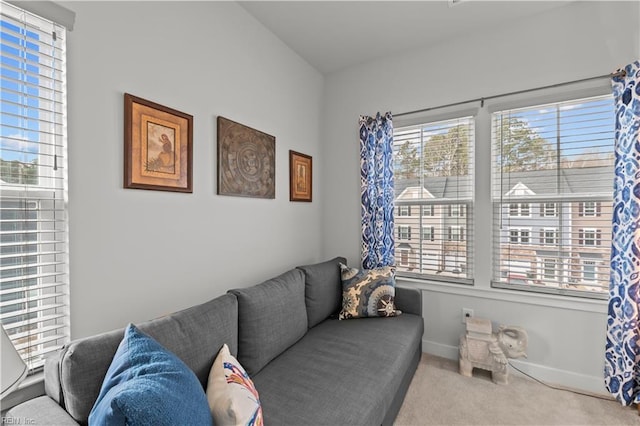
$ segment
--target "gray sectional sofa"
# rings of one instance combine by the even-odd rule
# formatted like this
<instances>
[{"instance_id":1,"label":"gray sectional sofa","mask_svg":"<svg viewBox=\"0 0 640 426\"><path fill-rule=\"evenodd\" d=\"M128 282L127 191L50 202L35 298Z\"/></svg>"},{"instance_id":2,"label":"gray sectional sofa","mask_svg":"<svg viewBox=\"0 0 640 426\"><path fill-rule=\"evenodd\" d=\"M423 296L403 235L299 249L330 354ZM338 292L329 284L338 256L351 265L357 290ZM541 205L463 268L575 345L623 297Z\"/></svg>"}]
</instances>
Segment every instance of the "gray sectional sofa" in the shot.
<instances>
[{"instance_id":1,"label":"gray sectional sofa","mask_svg":"<svg viewBox=\"0 0 640 426\"><path fill-rule=\"evenodd\" d=\"M139 329L150 335L183 360L194 372L205 389L209 372L218 351L225 342L252 379L259 393L265 425L391 425L399 410L420 358L423 329L421 297L417 290L396 287L396 306L404 313L398 317L337 320L335 314L340 310L341 290L339 262L347 263L342 257L325 262L299 267L252 287L236 289L205 303L138 325ZM10 409L6 416L20 422L32 418L34 425L66 425L87 424L89 413L98 395L104 377L123 335L122 329L70 342L45 364L45 394Z\"/></svg>"}]
</instances>

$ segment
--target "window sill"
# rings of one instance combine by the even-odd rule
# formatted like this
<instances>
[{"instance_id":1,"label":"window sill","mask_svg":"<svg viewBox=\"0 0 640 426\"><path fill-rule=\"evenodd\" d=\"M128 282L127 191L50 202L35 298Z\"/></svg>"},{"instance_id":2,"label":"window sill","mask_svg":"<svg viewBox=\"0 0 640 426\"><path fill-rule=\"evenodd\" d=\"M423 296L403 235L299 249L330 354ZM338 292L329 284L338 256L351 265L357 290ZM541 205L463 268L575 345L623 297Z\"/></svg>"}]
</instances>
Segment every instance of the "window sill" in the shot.
<instances>
[{"instance_id":1,"label":"window sill","mask_svg":"<svg viewBox=\"0 0 640 426\"><path fill-rule=\"evenodd\" d=\"M431 281L422 279L409 278L403 277L397 277L396 279L399 286L409 287L431 292L495 300L532 305L565 309L588 312L606 314L608 305L607 300L563 296L559 295L512 290L489 287L489 288L451 283Z\"/></svg>"}]
</instances>

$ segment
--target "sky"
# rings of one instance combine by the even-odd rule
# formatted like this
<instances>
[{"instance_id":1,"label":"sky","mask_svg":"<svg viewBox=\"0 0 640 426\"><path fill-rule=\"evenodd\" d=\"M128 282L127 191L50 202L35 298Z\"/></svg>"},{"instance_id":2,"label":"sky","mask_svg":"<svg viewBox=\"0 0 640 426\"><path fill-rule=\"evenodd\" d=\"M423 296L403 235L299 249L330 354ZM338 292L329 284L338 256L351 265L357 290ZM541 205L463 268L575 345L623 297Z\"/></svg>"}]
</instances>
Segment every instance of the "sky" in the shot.
<instances>
[{"instance_id":1,"label":"sky","mask_svg":"<svg viewBox=\"0 0 640 426\"><path fill-rule=\"evenodd\" d=\"M40 71L38 65L38 55L31 53L25 53L19 46L25 46L29 49L37 50L38 34L31 32L22 33L20 28L6 21L0 21L1 35L0 61L2 65L0 88L0 158L9 161L16 160L29 163L38 158L39 148L38 143L39 139L39 103L38 75ZM26 70L28 77L21 82L22 70Z\"/></svg>"}]
</instances>

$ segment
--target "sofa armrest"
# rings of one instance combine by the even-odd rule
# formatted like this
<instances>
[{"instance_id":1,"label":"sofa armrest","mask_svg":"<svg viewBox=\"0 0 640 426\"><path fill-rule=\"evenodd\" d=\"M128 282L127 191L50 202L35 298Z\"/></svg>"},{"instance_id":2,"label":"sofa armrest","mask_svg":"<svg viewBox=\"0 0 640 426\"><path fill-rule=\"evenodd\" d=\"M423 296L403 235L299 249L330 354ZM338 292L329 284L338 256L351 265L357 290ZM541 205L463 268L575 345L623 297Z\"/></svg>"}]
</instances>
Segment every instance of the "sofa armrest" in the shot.
<instances>
[{"instance_id":1,"label":"sofa armrest","mask_svg":"<svg viewBox=\"0 0 640 426\"><path fill-rule=\"evenodd\" d=\"M45 361L44 369L45 381L45 393L59 405L63 405L62 400L62 395L60 379L60 363L63 350L58 350L49 356Z\"/></svg>"},{"instance_id":2,"label":"sofa armrest","mask_svg":"<svg viewBox=\"0 0 640 426\"><path fill-rule=\"evenodd\" d=\"M2 424L26 425L30 425L39 426L37 425L77 426L78 424L67 412L52 399L47 396L42 396L26 401L10 409L2 419Z\"/></svg>"},{"instance_id":3,"label":"sofa armrest","mask_svg":"<svg viewBox=\"0 0 640 426\"><path fill-rule=\"evenodd\" d=\"M404 313L408 313L422 316L422 301L421 292L417 289L402 287L395 287L395 302L396 308L400 310Z\"/></svg>"}]
</instances>

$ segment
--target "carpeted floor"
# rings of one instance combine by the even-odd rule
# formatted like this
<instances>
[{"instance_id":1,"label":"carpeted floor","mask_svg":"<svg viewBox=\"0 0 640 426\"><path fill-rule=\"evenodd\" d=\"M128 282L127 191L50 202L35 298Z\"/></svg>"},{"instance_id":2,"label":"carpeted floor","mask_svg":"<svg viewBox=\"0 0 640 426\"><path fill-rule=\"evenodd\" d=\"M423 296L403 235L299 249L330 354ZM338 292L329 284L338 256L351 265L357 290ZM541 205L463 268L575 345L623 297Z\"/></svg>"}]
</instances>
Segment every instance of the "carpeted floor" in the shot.
<instances>
[{"instance_id":1,"label":"carpeted floor","mask_svg":"<svg viewBox=\"0 0 640 426\"><path fill-rule=\"evenodd\" d=\"M527 378L510 375L509 385L497 385L490 381L490 373L482 370L474 369L474 378L468 378L458 374L457 362L425 354L422 358L395 423L396 426L412 425L640 425L640 417L635 407L624 407L615 401L601 399L553 389Z\"/></svg>"}]
</instances>

